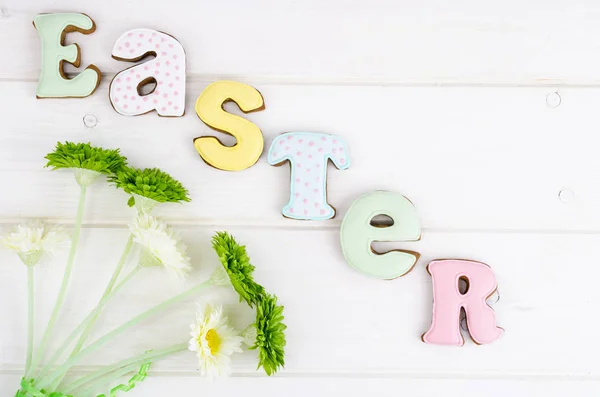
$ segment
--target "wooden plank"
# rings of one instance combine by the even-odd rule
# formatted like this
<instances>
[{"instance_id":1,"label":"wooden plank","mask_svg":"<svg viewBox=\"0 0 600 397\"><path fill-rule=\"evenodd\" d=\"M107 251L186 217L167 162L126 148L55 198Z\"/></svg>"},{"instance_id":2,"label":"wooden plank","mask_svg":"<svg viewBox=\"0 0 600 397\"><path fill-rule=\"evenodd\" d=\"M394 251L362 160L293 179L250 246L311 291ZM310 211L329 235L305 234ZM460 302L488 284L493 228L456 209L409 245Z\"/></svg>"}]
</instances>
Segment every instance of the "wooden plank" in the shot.
<instances>
[{"instance_id":1,"label":"wooden plank","mask_svg":"<svg viewBox=\"0 0 600 397\"><path fill-rule=\"evenodd\" d=\"M218 262L209 244L213 231L227 229L248 246L259 281L285 305L288 341L286 369L270 380L256 370L256 351L234 356L232 380L212 383L198 377L195 354L187 351L154 364L151 378L128 394L159 396L199 391L209 395L287 396L354 395L467 396L597 396L600 391L600 375L597 309L600 303L595 263L600 251L600 223L597 146L600 60L597 43L600 3L590 0L480 2L476 1L338 0L170 1L168 6L151 1L79 1L76 7L60 2L6 0L0 7L0 51L6 54L0 67L0 135L0 223L6 228L21 218L41 217L72 224L78 191L69 173L45 171L43 157L58 140L88 141L105 147L120 147L136 167L162 167L190 188L192 204L160 206L155 213L178 225L197 269L185 284L163 276L162 269L145 269L110 305L92 337L96 338L141 311L206 278ZM348 171L329 170L329 202L339 210L336 219L324 222L302 222L285 219L279 214L288 197L289 169L269 167L264 155L254 167L242 173L227 173L207 167L192 146L193 137L216 134L197 119L192 105L207 84L220 79L238 80L255 86L264 96L267 110L245 116L263 129L266 149L280 132L305 130L338 134L348 141L352 165ZM187 50L187 116L177 119L119 116L108 103L107 85L114 74L131 64L110 59L113 43L126 29L150 27L174 34ZM469 258L491 264L499 281L499 301L492 304L506 333L492 345L448 348L423 344L419 337L429 327L432 301L431 280L424 267L430 260L449 257ZM339 224L356 196L379 188L406 194L417 207L425 230L421 242L376 244L377 249L403 248L423 255L410 275L390 282L369 279L353 271L344 261L339 246ZM90 192L78 262L58 327L64 336L95 304L124 246L131 210L125 205L126 195L99 183ZM40 42L31 22L38 12L84 11L96 21L98 29L93 35L68 34L67 41L81 44L83 66L95 63L106 75L96 95L82 100L34 100L40 65ZM76 368L79 373L152 348L187 339L197 301L218 300L240 330L253 321L253 311L239 303L234 291L226 288L212 290L130 330ZM8 252L0 250L0 396L15 394L25 355L26 269ZM65 256L37 267L37 329L44 327L54 300ZM85 127L83 117L99 120L94 128ZM234 105L225 108L241 115Z\"/></svg>"},{"instance_id":2,"label":"wooden plank","mask_svg":"<svg viewBox=\"0 0 600 397\"><path fill-rule=\"evenodd\" d=\"M433 395L476 397L483 395L494 397L502 397L508 395L541 395L549 397L561 397L565 395L576 395L582 397L597 396L600 389L600 382L577 382L561 380L516 380L426 379L398 379L346 377L314 378L305 377L292 379L284 377L264 378L234 378L213 382L197 377L150 377L127 394L134 396L176 394L184 394L193 391L207 396L234 395L243 390L246 396L304 396L308 394L312 396L329 396L333 394L358 397L373 393L379 396L395 396L406 391L410 391L410 395L416 397L427 397ZM5 395L12 395L19 380L17 376L0 375L0 391Z\"/></svg>"},{"instance_id":3,"label":"wooden plank","mask_svg":"<svg viewBox=\"0 0 600 397\"><path fill-rule=\"evenodd\" d=\"M37 79L40 66L40 43L31 22L37 13L81 11L89 14L97 22L97 32L90 36L70 35L66 40L80 43L83 49L82 64L95 63L104 73L111 74L125 68L125 64L109 58L115 41L127 29L147 27L165 31L176 36L186 49L190 75L235 78L244 77L273 81L420 84L438 83L459 84L598 84L599 57L597 44L599 4L593 0L558 1L551 4L543 0L530 1L525 5L520 0L509 0L494 4L471 0L448 3L431 0L418 2L385 0L323 1L318 0L294 1L259 0L250 2L172 0L167 11L151 2L140 7L140 3L115 0L78 2L77 6L10 0L4 3L0 17L1 53L7 54L0 69L0 78L18 78Z\"/></svg>"},{"instance_id":4,"label":"wooden plank","mask_svg":"<svg viewBox=\"0 0 600 397\"><path fill-rule=\"evenodd\" d=\"M600 96L598 89L561 89L562 103L557 109L546 105L546 95L553 92L543 88L506 88L372 87L257 85L265 98L267 110L246 116L263 130L266 149L278 134L286 131L303 130L338 134L348 141L351 163L350 170L339 171L330 166L328 174L329 202L339 210L337 220L322 223L287 220L281 216L281 209L289 197L289 167L270 167L264 155L254 167L237 174L209 168L201 159L191 143L196 136L217 134L198 119L193 109L194 100L208 82L189 83L186 117L162 118L154 114L128 118L117 114L107 100L106 83L91 98L66 100L35 100L33 83L0 83L0 100L12 105L0 111L3 122L4 138L0 147L0 176L9 190L0 195L0 218L7 220L23 217L51 217L67 222L72 221L77 199L77 188L69 173L53 173L43 169L45 156L59 140L87 141L107 147L119 147L136 167L162 167L190 189L193 201L184 205L166 205L158 213L174 221L195 224L253 224L296 227L336 227L353 200L363 193L378 189L391 190L404 194L415 203L425 228L442 229L578 230L597 231L600 223L600 185L596 182L600 162L594 142L600 123L593 115ZM127 195L98 183L91 189L86 223L126 223L132 213L126 205ZM95 128L87 128L82 121L86 113L98 119ZM240 114L233 104L228 110ZM560 191L568 192L561 200Z\"/></svg>"},{"instance_id":5,"label":"wooden plank","mask_svg":"<svg viewBox=\"0 0 600 397\"><path fill-rule=\"evenodd\" d=\"M598 379L600 367L596 358L600 343L596 337L598 318L595 314L600 301L592 258L600 256L600 237L596 235L503 233L425 233L419 243L387 244L379 249L402 248L418 251L423 255L413 272L392 282L370 279L352 270L343 260L336 231L280 230L232 227L230 231L248 247L249 254L257 268L255 277L285 305L288 341L285 374L351 374L405 376L428 374L434 377L549 378L567 376L583 379ZM495 272L499 285L500 300L493 304L499 325L507 330L493 345L477 346L468 341L462 349L423 344L419 336L429 328L432 305L431 280L424 267L432 259L449 257L478 260L489 264ZM70 289L68 304L57 328L63 334L74 327L85 312L93 307L120 254L127 235L126 229L84 229L81 248ZM0 366L5 369L19 369L24 356L25 334L25 269L14 256L2 251L0 258L0 290L4 299L0 300L1 325ZM175 307L167 314L145 322L90 357L83 365L113 362L126 356L185 340L194 315L194 304L193 300ZM112 303L101 321L96 337L122 323L132 316L184 288L177 282L161 276L162 269L147 269ZM207 276L218 262L209 244L214 227L179 227L197 270L187 284L191 285ZM46 322L61 272L61 260L38 269L38 296L39 328ZM234 292L228 289L220 289L198 298L200 302L217 298L222 302L239 330L254 320L252 310L238 303ZM196 357L190 351L156 364L156 370L186 373L196 370ZM235 357L234 370L237 374L256 375L254 351Z\"/></svg>"}]
</instances>

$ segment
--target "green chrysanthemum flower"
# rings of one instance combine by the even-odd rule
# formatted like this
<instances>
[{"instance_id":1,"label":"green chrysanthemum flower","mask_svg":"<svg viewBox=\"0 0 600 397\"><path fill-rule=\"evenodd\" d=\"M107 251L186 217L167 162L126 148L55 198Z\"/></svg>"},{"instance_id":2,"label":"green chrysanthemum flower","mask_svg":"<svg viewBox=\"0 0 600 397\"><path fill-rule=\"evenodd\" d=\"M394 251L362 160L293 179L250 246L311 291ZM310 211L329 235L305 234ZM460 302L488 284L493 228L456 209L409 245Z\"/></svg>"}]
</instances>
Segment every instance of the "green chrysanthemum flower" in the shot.
<instances>
[{"instance_id":1,"label":"green chrysanthemum flower","mask_svg":"<svg viewBox=\"0 0 600 397\"><path fill-rule=\"evenodd\" d=\"M285 365L284 356L284 349L286 342L285 331L287 326L281 322L284 320L283 311L284 307L277 305L277 297L272 295L266 295L257 306L256 321L255 325L257 330L257 335L255 344L250 349L259 349L259 361L258 368L263 367L269 377Z\"/></svg>"},{"instance_id":2,"label":"green chrysanthemum flower","mask_svg":"<svg viewBox=\"0 0 600 397\"><path fill-rule=\"evenodd\" d=\"M119 149L104 149L100 147L91 146L90 143L74 143L66 141L65 144L58 142L54 151L44 156L48 161L46 165L54 170L68 168L75 169L78 183L86 185L92 182L95 178L101 174L110 175L115 173L124 168L127 163L127 159L121 155Z\"/></svg>"},{"instance_id":3,"label":"green chrysanthemum flower","mask_svg":"<svg viewBox=\"0 0 600 397\"><path fill-rule=\"evenodd\" d=\"M168 174L156 168L146 169L139 169L130 167L126 167L110 177L109 180L127 193L132 195L128 202L129 206L133 206L135 203L134 195L141 196L160 203L190 201L189 193L181 183L173 178Z\"/></svg>"},{"instance_id":4,"label":"green chrysanthemum flower","mask_svg":"<svg viewBox=\"0 0 600 397\"><path fill-rule=\"evenodd\" d=\"M246 252L245 246L240 246L231 235L226 232L218 232L212 239L213 248L216 252L224 268L228 275L232 285L239 295L240 301L245 300L251 308L260 302L265 292L264 288L254 281L253 276L254 266L250 264L250 260Z\"/></svg>"},{"instance_id":5,"label":"green chrysanthemum flower","mask_svg":"<svg viewBox=\"0 0 600 397\"><path fill-rule=\"evenodd\" d=\"M82 168L110 175L126 167L127 159L119 153L119 149L104 149L100 147L94 147L87 143L80 143L76 144L68 141L63 144L58 142L54 151L45 156L48 161L45 167L50 167L54 170L62 168Z\"/></svg>"}]
</instances>

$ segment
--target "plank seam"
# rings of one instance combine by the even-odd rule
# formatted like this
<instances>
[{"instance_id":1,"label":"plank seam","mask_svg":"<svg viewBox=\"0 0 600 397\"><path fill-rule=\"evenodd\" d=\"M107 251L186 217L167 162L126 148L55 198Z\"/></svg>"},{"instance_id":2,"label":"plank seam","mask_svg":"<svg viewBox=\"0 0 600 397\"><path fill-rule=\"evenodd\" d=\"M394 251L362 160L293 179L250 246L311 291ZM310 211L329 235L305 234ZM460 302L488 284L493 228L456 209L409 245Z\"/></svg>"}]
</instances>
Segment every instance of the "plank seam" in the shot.
<instances>
[{"instance_id":1,"label":"plank seam","mask_svg":"<svg viewBox=\"0 0 600 397\"><path fill-rule=\"evenodd\" d=\"M171 226L182 228L218 228L227 227L261 229L273 229L293 231L328 231L340 229L341 220L335 220L327 222L303 222L297 225L285 224L285 219L280 223L276 222L270 223L260 223L252 221L245 222L237 220L189 220L171 219L159 216ZM519 234L552 235L600 235L600 230L556 229L493 229L471 228L431 228L423 227L422 232L430 234ZM84 222L81 228L90 229L128 229L128 220L113 220L109 221ZM0 218L0 227L9 228L32 218ZM74 219L38 217L46 222L67 226L74 225Z\"/></svg>"},{"instance_id":2,"label":"plank seam","mask_svg":"<svg viewBox=\"0 0 600 397\"><path fill-rule=\"evenodd\" d=\"M278 373L276 378L300 378L304 379L309 378L380 379L427 379L434 380L438 379L503 380L521 380L584 381L600 382L600 375L592 375L588 373L563 373L557 372L545 373L535 372L507 373L490 371L486 372L478 372L467 374L463 372L444 372L390 371L361 371L326 371L322 372L290 371ZM149 372L150 376L167 378L186 377L199 377L198 371L180 370L155 370ZM242 371L232 371L231 377L240 378L267 378L265 374L254 370ZM23 368L0 368L0 376L18 376L22 374ZM96 366L94 367L78 367L72 372L79 375L85 375L102 367Z\"/></svg>"},{"instance_id":3,"label":"plank seam","mask_svg":"<svg viewBox=\"0 0 600 397\"><path fill-rule=\"evenodd\" d=\"M362 87L396 87L419 88L443 87L452 88L572 88L589 88L593 89L600 88L600 81L584 82L571 82L561 79L526 80L521 82L515 81L456 81L452 80L424 81L398 80L357 77L343 77L334 79L330 77L319 78L311 77L303 77L260 75L210 74L193 73L186 76L186 82L211 82L219 80L230 80L251 83L255 85L278 85L301 86L339 86ZM0 77L0 83L37 83L38 77L24 75L11 77L6 76ZM112 80L116 73L108 72L103 73L102 83ZM77 75L76 73L67 73L66 75L71 78Z\"/></svg>"}]
</instances>

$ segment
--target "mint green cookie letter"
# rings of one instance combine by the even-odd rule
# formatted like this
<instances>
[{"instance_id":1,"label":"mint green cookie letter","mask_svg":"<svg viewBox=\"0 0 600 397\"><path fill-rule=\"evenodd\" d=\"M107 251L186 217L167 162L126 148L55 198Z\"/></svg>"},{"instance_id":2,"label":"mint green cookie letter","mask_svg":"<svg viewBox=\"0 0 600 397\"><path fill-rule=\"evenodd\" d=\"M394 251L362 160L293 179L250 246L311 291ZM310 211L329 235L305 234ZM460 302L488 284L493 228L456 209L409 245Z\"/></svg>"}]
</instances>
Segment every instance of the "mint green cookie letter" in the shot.
<instances>
[{"instance_id":1,"label":"mint green cookie letter","mask_svg":"<svg viewBox=\"0 0 600 397\"><path fill-rule=\"evenodd\" d=\"M412 269L419 257L419 253L413 252L396 250L381 254L374 252L371 245L375 241L416 241L420 239L421 229L415 206L407 198L399 194L385 191L375 191L364 195L354 201L343 220L340 233L342 250L347 262L358 271L372 277L384 279L392 279L404 275ZM388 215L393 221L393 225L380 227L371 225L372 219L378 215Z\"/></svg>"},{"instance_id":2,"label":"mint green cookie letter","mask_svg":"<svg viewBox=\"0 0 600 397\"><path fill-rule=\"evenodd\" d=\"M56 13L54 14L42 14L35 17L34 25L37 30L41 40L42 53L41 60L41 70L36 95L39 98L87 97L93 93L99 84L101 77L100 71L93 65L88 66L83 72L71 79L65 78L62 62L68 62L79 68L80 62L80 48L75 44L63 46L66 33L73 32L88 34L95 32L95 24L87 15L78 13Z\"/></svg>"}]
</instances>

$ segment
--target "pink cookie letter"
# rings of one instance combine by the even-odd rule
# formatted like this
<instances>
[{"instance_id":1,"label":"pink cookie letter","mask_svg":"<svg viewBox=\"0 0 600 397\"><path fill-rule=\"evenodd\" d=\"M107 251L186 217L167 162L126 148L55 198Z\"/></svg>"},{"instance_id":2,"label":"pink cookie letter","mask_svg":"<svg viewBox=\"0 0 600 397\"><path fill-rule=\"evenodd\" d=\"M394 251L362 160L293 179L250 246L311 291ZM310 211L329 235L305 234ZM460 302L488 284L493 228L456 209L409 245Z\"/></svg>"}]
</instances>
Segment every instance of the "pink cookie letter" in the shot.
<instances>
[{"instance_id":1,"label":"pink cookie letter","mask_svg":"<svg viewBox=\"0 0 600 397\"><path fill-rule=\"evenodd\" d=\"M155 58L146 62L121 71L112 80L109 90L109 98L115 110L120 114L128 116L134 116L156 110L159 116L170 116L175 117L184 115L185 105L185 53L181 44L173 37L167 34L150 29L135 29L126 32L118 39L113 49L112 57L118 60L136 62L152 54ZM142 87L149 84L155 84L154 89L149 93L142 95Z\"/></svg>"},{"instance_id":2,"label":"pink cookie letter","mask_svg":"<svg viewBox=\"0 0 600 397\"><path fill-rule=\"evenodd\" d=\"M421 337L425 343L434 344L463 346L464 340L460 331L460 316L461 308L465 309L469 333L476 344L488 344L499 338L504 330L496 326L495 315L494 311L487 305L486 300L497 289L497 284L494 274L489 266L479 262L464 260L437 260L430 263L427 268L432 277L433 289L433 312L431 328ZM467 288L464 294L459 290L459 283L461 279L466 282Z\"/></svg>"},{"instance_id":3,"label":"pink cookie letter","mask_svg":"<svg viewBox=\"0 0 600 397\"><path fill-rule=\"evenodd\" d=\"M285 161L289 161L291 169L291 190L289 202L283 208L283 217L302 220L321 220L333 218L336 210L327 203L326 192L326 172L329 159L340 170L346 169L350 166L346 145L343 139L335 135L307 132L289 132L278 136L273 142L269 150L268 159L269 164L276 166L282 165Z\"/></svg>"}]
</instances>

